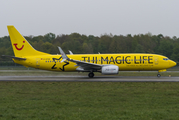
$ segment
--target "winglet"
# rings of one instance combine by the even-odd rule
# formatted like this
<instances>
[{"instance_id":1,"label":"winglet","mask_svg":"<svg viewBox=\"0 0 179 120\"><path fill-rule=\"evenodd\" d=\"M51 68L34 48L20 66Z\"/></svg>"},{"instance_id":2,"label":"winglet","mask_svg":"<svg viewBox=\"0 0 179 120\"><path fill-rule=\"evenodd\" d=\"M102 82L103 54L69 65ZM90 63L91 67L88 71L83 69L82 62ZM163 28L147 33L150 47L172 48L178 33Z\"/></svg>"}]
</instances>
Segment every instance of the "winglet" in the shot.
<instances>
[{"instance_id":1,"label":"winglet","mask_svg":"<svg viewBox=\"0 0 179 120\"><path fill-rule=\"evenodd\" d=\"M72 51L69 50L70 55L73 55Z\"/></svg>"},{"instance_id":2,"label":"winglet","mask_svg":"<svg viewBox=\"0 0 179 120\"><path fill-rule=\"evenodd\" d=\"M61 48L62 47L58 47L59 50L61 54L63 59L62 60L61 62L65 62L64 61L69 59Z\"/></svg>"}]
</instances>

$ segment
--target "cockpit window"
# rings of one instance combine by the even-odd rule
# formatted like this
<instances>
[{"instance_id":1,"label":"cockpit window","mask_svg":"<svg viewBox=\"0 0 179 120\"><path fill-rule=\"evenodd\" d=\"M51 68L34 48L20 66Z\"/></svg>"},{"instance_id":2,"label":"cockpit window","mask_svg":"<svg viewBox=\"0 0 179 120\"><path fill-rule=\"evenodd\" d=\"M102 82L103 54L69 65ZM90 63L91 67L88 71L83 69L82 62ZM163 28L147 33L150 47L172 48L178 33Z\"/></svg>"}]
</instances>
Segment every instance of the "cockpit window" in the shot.
<instances>
[{"instance_id":1,"label":"cockpit window","mask_svg":"<svg viewBox=\"0 0 179 120\"><path fill-rule=\"evenodd\" d=\"M167 61L168 60L170 59L168 58L163 58L163 60Z\"/></svg>"}]
</instances>

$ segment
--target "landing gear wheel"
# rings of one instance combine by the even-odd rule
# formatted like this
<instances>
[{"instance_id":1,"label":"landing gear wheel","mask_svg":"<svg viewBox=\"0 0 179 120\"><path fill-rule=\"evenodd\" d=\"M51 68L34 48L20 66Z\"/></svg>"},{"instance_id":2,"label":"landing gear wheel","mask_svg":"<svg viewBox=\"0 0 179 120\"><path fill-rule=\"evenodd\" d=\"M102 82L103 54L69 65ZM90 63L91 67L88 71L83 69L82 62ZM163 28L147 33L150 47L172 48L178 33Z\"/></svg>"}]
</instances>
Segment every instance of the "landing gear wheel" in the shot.
<instances>
[{"instance_id":1,"label":"landing gear wheel","mask_svg":"<svg viewBox=\"0 0 179 120\"><path fill-rule=\"evenodd\" d=\"M93 78L94 77L94 73L92 72L88 74L89 78Z\"/></svg>"},{"instance_id":2,"label":"landing gear wheel","mask_svg":"<svg viewBox=\"0 0 179 120\"><path fill-rule=\"evenodd\" d=\"M161 75L159 74L157 74L157 77L161 77Z\"/></svg>"}]
</instances>

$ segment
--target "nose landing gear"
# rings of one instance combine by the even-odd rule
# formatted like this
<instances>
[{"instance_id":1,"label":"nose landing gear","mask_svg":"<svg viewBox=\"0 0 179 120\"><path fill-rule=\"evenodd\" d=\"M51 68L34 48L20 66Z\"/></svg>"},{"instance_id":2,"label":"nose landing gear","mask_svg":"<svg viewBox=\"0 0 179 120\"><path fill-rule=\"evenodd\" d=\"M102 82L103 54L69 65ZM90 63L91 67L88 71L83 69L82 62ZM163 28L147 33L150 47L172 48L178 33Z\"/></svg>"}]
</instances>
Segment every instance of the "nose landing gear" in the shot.
<instances>
[{"instance_id":1,"label":"nose landing gear","mask_svg":"<svg viewBox=\"0 0 179 120\"><path fill-rule=\"evenodd\" d=\"M160 73L158 72L157 76L158 78L161 77Z\"/></svg>"},{"instance_id":2,"label":"nose landing gear","mask_svg":"<svg viewBox=\"0 0 179 120\"><path fill-rule=\"evenodd\" d=\"M158 73L157 76L158 78L162 76Z\"/></svg>"}]
</instances>

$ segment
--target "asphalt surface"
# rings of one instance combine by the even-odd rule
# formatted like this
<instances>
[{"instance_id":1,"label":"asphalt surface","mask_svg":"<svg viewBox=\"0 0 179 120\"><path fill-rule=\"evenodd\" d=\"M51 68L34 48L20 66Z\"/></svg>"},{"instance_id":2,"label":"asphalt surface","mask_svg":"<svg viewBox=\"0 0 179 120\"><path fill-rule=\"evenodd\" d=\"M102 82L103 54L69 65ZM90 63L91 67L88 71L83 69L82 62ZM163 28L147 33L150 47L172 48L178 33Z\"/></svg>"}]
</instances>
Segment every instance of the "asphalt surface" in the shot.
<instances>
[{"instance_id":1,"label":"asphalt surface","mask_svg":"<svg viewBox=\"0 0 179 120\"><path fill-rule=\"evenodd\" d=\"M159 77L161 78L155 77L146 77L126 76L96 76L93 78L89 78L85 76L75 76L70 75L66 76L0 76L0 81L35 81L47 81L66 82L179 82L179 77Z\"/></svg>"}]
</instances>

